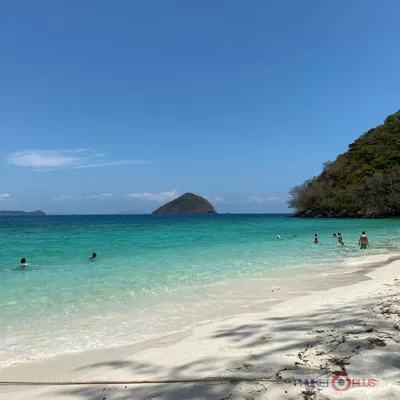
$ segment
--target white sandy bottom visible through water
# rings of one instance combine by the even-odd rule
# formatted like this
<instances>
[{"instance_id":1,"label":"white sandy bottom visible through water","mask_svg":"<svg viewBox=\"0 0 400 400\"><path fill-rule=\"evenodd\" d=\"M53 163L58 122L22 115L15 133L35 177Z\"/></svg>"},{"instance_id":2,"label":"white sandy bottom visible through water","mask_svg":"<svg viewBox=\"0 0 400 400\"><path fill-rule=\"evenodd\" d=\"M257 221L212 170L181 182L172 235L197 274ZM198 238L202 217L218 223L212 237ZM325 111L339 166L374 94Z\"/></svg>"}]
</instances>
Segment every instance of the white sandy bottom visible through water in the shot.
<instances>
[{"instance_id":1,"label":"white sandy bottom visible through water","mask_svg":"<svg viewBox=\"0 0 400 400\"><path fill-rule=\"evenodd\" d=\"M292 296L341 284L351 283L356 278L351 271L370 268L370 263L379 263L398 249L396 238L400 229L397 221L347 220L300 220L279 216L239 216L156 218L150 216L116 217L112 216L56 217L33 219L8 218L3 220L0 273L3 284L0 294L0 366L47 358L56 355L127 345L186 330L210 322L253 311L263 311L271 305ZM361 228L370 234L371 248L360 252L357 243ZM23 248L30 265L27 269L14 268L15 256ZM331 233L339 230L345 233L346 246L340 246ZM93 251L98 251L99 260L94 263L86 260ZM311 240L316 231L321 242L316 247ZM283 240L275 239L279 233Z\"/></svg>"},{"instance_id":2,"label":"white sandy bottom visible through water","mask_svg":"<svg viewBox=\"0 0 400 400\"><path fill-rule=\"evenodd\" d=\"M305 294L311 286L300 288L288 279L280 287L274 285L279 281L271 280L272 286L267 289L271 296L270 301L278 304L260 304L256 293L261 290L256 281L244 283L248 291L252 286L255 299L248 311L230 318L196 326L186 331L133 345L60 356L46 360L22 364L0 370L0 381L54 381L72 382L65 386L38 387L13 385L0 387L0 395L11 400L45 398L60 399L98 399L116 400L129 399L142 400L156 397L161 400L196 399L266 399L273 400L305 398L305 393L312 399L400 399L400 389L397 383L400 379L400 260L384 266L348 271L344 274L325 274L327 279L313 280L314 292ZM332 380L338 370L355 379L374 379L374 387L351 387L343 393L333 389ZM292 385L295 376L327 379L331 383L320 391ZM128 381L145 381L188 380L188 383L129 384ZM213 383L189 381L211 377L216 379ZM88 384L92 381L101 381L109 383ZM72 384L79 381L87 384L79 386ZM112 382L127 381L123 385ZM242 295L236 300L241 303ZM287 290L286 301L283 294Z\"/></svg>"},{"instance_id":3,"label":"white sandy bottom visible through water","mask_svg":"<svg viewBox=\"0 0 400 400\"><path fill-rule=\"evenodd\" d=\"M265 276L241 281L235 280L164 295L157 295L157 305L145 307L138 307L132 310L127 306L124 310L119 309L113 312L106 312L102 315L86 316L77 323L75 318L69 327L67 323L61 333L51 327L47 331L41 327L33 330L30 338L21 338L21 342L8 343L8 347L3 350L2 366L38 359L44 359L60 354L128 345L183 331L197 326L244 313L264 311L269 306L294 296L304 295L308 292L343 285L348 285L366 278L362 276L362 268L370 267L397 256L393 255L366 256L362 259L358 258L353 264L352 259L333 268L332 265L313 267L301 266L297 268L272 272ZM43 332L43 338L37 332Z\"/></svg>"},{"instance_id":4,"label":"white sandy bottom visible through water","mask_svg":"<svg viewBox=\"0 0 400 400\"><path fill-rule=\"evenodd\" d=\"M283 269L279 271L272 271L267 275L241 280L234 280L157 296L157 303L146 307L127 308L105 312L101 315L86 316L77 322L76 317L69 325L67 318L62 332L51 326L46 330L43 326L33 328L30 337L22 336L9 341L1 352L1 365L5 366L40 359L45 359L56 355L128 345L183 331L201 325L246 313L261 312L273 305L291 297L304 295L315 290L326 290L332 287L349 285L358 281L368 279L362 274L369 268L399 256L398 254L366 256L348 260L339 264L311 266L301 265L296 268Z\"/></svg>"},{"instance_id":5,"label":"white sandy bottom visible through water","mask_svg":"<svg viewBox=\"0 0 400 400\"><path fill-rule=\"evenodd\" d=\"M80 317L74 314L66 315L61 325L58 320L56 325L51 317L46 322L47 326L34 323L29 330L21 330L20 336L14 333L12 339L6 341L6 345L0 352L0 365L5 366L37 359L42 359L65 353L71 353L94 349L100 349L126 345L182 331L196 326L243 313L263 311L267 307L289 297L305 294L309 291L318 290L339 285L349 284L363 278L355 272L363 265L360 259L354 266L350 264L307 266L302 264L296 268L288 268L251 278L245 277L241 280L232 280L184 290L174 293L158 294L155 299L156 303L143 306L125 304L123 308L113 309L113 304L105 305L104 314L87 315ZM363 260L365 265L378 262L382 262L395 255L366 256Z\"/></svg>"}]
</instances>

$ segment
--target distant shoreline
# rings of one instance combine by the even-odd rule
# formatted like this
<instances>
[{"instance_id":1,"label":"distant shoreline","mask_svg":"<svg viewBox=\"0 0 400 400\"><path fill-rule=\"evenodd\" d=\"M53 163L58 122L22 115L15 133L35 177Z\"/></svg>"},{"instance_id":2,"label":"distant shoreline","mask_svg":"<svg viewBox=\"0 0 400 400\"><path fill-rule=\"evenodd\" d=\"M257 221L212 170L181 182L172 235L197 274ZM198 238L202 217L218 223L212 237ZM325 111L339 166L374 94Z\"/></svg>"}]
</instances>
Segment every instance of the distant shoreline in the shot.
<instances>
[{"instance_id":1,"label":"distant shoreline","mask_svg":"<svg viewBox=\"0 0 400 400\"><path fill-rule=\"evenodd\" d=\"M17 210L19 211L11 210L0 210L0 216L47 216L45 215L47 214L40 210L33 211L31 212L23 211Z\"/></svg>"},{"instance_id":2,"label":"distant shoreline","mask_svg":"<svg viewBox=\"0 0 400 400\"><path fill-rule=\"evenodd\" d=\"M362 220L377 219L386 219L384 220L400 219L400 216L376 216L372 217L362 216L358 217L342 216L322 217L305 217L301 216L291 215L290 218L310 220L319 220L334 219L338 220L347 219L357 220L364 219Z\"/></svg>"},{"instance_id":3,"label":"distant shoreline","mask_svg":"<svg viewBox=\"0 0 400 400\"><path fill-rule=\"evenodd\" d=\"M62 216L154 216L155 218L164 217L176 217L174 216L181 217L191 216L200 217L209 216L213 217L218 216L241 216L245 215L247 216L268 215L285 216L292 217L293 213L234 213L228 212L230 213L206 214L152 214L151 212L147 213L120 213L110 213L82 214L74 214L50 213L45 215L53 217Z\"/></svg>"}]
</instances>

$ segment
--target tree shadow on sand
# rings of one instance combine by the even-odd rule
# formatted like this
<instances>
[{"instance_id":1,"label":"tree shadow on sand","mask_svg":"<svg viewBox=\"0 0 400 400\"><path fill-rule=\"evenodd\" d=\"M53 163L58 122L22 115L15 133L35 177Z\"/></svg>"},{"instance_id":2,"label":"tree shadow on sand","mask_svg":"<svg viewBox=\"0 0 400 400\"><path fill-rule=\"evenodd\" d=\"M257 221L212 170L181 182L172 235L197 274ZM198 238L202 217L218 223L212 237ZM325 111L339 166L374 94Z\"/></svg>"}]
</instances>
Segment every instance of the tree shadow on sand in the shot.
<instances>
[{"instance_id":1,"label":"tree shadow on sand","mask_svg":"<svg viewBox=\"0 0 400 400\"><path fill-rule=\"evenodd\" d=\"M211 400L240 399L267 399L273 392L278 398L287 399L301 398L306 399L314 399L317 392L296 388L298 395L294 394L292 384L282 384L285 380L297 375L332 376L337 373L347 373L352 363L350 359L362 352L366 356L369 350L387 347L386 351L374 356L380 371L374 371L370 364L365 363L364 370L359 372L361 377L363 372L375 373L377 377L395 376L400 379L400 353L390 349L400 344L400 310L392 296L380 295L360 308L356 298L352 304L321 307L316 313L305 313L289 317L269 317L262 319L257 319L251 324L236 325L228 321L213 333L207 340L221 341L221 346L228 347L238 353L234 359L223 358L227 353L216 354L212 357L200 357L193 362L176 365L159 364L134 360L134 357L83 366L78 370L85 373L102 370L123 372L123 376L130 376L132 380L140 379L140 374L145 374L155 380L174 380L207 378L214 377L219 378L214 382L208 382L106 385L102 384L64 387L55 394L85 400L146 400L155 398L165 400L207 399ZM262 378L274 379L275 382L263 382ZM245 381L254 378L261 378L256 382ZM318 399L325 398L320 393Z\"/></svg>"}]
</instances>

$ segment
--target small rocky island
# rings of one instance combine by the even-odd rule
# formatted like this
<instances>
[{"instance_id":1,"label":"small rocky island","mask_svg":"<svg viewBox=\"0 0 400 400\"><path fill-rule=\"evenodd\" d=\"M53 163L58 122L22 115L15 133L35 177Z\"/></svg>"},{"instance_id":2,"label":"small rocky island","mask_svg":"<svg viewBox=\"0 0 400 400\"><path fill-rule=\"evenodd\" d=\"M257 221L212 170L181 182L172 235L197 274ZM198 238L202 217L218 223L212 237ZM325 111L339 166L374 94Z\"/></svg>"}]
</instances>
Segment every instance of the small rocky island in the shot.
<instances>
[{"instance_id":1,"label":"small rocky island","mask_svg":"<svg viewBox=\"0 0 400 400\"><path fill-rule=\"evenodd\" d=\"M210 202L204 198L195 194L191 193L186 193L174 200L163 205L155 210L152 214L217 214L216 210Z\"/></svg>"},{"instance_id":2,"label":"small rocky island","mask_svg":"<svg viewBox=\"0 0 400 400\"><path fill-rule=\"evenodd\" d=\"M39 210L34 211L30 212L22 211L2 210L0 210L0 215L5 216L44 216L46 215L43 211Z\"/></svg>"}]
</instances>

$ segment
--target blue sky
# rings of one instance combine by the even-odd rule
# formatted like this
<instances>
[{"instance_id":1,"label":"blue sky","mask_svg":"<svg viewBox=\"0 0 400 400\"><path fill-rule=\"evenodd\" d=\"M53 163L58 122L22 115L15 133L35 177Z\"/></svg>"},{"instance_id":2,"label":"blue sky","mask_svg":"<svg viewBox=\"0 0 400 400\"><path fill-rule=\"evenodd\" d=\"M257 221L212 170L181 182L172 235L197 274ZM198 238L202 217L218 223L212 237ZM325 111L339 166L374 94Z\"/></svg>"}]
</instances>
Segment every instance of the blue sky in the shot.
<instances>
[{"instance_id":1,"label":"blue sky","mask_svg":"<svg viewBox=\"0 0 400 400\"><path fill-rule=\"evenodd\" d=\"M47 212L102 213L125 211L148 211L186 191L198 193L212 200L220 212L286 212L286 193L293 186L319 173L323 162L347 150L347 145L368 129L383 122L384 118L400 108L400 30L398 26L400 1L390 0L381 3L370 0L332 1L311 0L254 1L219 0L185 1L85 1L24 1L2 2L0 9L0 209L41 209Z\"/></svg>"}]
</instances>

